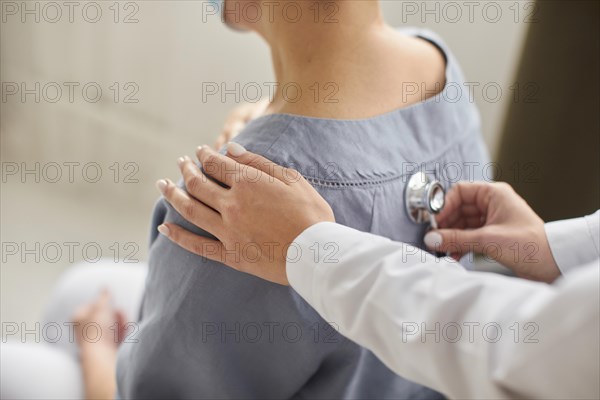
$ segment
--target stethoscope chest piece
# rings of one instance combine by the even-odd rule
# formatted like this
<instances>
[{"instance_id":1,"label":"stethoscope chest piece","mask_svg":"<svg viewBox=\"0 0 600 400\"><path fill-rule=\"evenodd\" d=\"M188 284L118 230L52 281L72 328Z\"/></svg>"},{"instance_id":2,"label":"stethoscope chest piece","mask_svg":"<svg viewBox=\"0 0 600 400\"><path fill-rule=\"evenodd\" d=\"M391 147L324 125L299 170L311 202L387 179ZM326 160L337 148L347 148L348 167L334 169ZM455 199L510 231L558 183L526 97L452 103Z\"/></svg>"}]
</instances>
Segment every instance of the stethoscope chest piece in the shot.
<instances>
[{"instance_id":1,"label":"stethoscope chest piece","mask_svg":"<svg viewBox=\"0 0 600 400\"><path fill-rule=\"evenodd\" d=\"M430 179L428 175L422 172L417 172L411 176L406 187L405 196L405 205L409 218L414 222L418 224L428 223L433 221L433 215L438 213L443 209L445 202L445 191L441 183L434 179Z\"/></svg>"}]
</instances>

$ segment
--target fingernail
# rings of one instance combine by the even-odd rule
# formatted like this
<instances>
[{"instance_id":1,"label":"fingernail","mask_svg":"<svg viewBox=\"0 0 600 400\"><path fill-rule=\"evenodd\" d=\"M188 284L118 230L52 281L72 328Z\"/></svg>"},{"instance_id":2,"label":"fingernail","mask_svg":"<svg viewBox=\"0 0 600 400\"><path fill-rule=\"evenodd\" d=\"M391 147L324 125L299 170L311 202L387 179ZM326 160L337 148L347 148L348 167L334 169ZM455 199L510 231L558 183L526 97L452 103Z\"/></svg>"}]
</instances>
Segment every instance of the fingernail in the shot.
<instances>
[{"instance_id":1,"label":"fingernail","mask_svg":"<svg viewBox=\"0 0 600 400\"><path fill-rule=\"evenodd\" d=\"M429 232L425 235L424 239L424 242L427 247L431 249L435 249L440 247L442 244L442 235L437 232Z\"/></svg>"},{"instance_id":2,"label":"fingernail","mask_svg":"<svg viewBox=\"0 0 600 400\"><path fill-rule=\"evenodd\" d=\"M185 158L184 157L180 157L177 159L177 163L179 167L180 166L185 162Z\"/></svg>"},{"instance_id":3,"label":"fingernail","mask_svg":"<svg viewBox=\"0 0 600 400\"><path fill-rule=\"evenodd\" d=\"M157 230L163 235L167 237L169 236L170 232L169 228L166 225L162 224L158 226Z\"/></svg>"},{"instance_id":4,"label":"fingernail","mask_svg":"<svg viewBox=\"0 0 600 400\"><path fill-rule=\"evenodd\" d=\"M156 181L156 186L160 192L164 195L168 185L168 183L163 179Z\"/></svg>"},{"instance_id":5,"label":"fingernail","mask_svg":"<svg viewBox=\"0 0 600 400\"><path fill-rule=\"evenodd\" d=\"M238 157L246 153L246 149L241 145L237 143L233 142L229 142L231 143L228 143L227 148L228 153L235 157Z\"/></svg>"}]
</instances>

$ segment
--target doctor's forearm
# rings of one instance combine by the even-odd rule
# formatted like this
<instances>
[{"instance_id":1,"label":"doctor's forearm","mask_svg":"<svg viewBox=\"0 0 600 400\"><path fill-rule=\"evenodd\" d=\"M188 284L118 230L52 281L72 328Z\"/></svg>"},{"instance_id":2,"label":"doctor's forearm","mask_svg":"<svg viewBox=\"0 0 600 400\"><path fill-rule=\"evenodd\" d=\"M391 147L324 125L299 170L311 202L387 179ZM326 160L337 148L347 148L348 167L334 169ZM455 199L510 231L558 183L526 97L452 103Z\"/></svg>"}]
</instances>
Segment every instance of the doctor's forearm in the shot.
<instances>
[{"instance_id":1,"label":"doctor's forearm","mask_svg":"<svg viewBox=\"0 0 600 400\"><path fill-rule=\"evenodd\" d=\"M513 375L526 364L534 362L536 357L526 357L530 353L536 353L548 346L556 346L562 334L567 341L572 333L555 330L556 322L540 313L556 300L555 289L547 285L482 273L467 273L459 266L433 257L408 246L332 224L322 223L307 229L296 241L306 258L287 264L288 278L291 284L324 318L338 328L342 334L373 351L387 366L402 376L433 388L453 398L478 397L509 398L519 394L537 397L566 395L551 379L539 387L539 393L529 391L530 384L521 382ZM516 326L522 329L528 323L540 331L537 345L509 338ZM332 241L339 247L336 256L314 262L314 244L323 246ZM496 343L487 338L493 331L490 326L504 333L504 338ZM543 375L551 378L556 373L537 366ZM455 341L456 325L463 329L462 337ZM576 329L578 321L564 329ZM560 365L561 361L557 359L547 365ZM468 329L474 329L476 334L467 333Z\"/></svg>"}]
</instances>

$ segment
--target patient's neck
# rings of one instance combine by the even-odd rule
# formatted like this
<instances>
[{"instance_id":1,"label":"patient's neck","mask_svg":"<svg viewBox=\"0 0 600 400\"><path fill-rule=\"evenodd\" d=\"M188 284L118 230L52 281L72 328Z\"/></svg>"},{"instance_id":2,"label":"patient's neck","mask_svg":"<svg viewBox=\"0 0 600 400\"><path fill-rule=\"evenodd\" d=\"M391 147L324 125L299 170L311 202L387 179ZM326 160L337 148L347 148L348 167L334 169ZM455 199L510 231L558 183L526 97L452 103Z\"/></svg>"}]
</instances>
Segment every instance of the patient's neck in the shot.
<instances>
[{"instance_id":1,"label":"patient's neck","mask_svg":"<svg viewBox=\"0 0 600 400\"><path fill-rule=\"evenodd\" d=\"M384 24L377 1L369 0L359 0L355 1L319 2L299 2L295 3L303 6L302 17L295 22L281 17L272 23L268 23L262 31L264 37L270 44L277 75L283 78L306 74L306 68L320 69L329 62L336 62L348 56L365 42L370 32L376 28L383 28Z\"/></svg>"},{"instance_id":2,"label":"patient's neck","mask_svg":"<svg viewBox=\"0 0 600 400\"><path fill-rule=\"evenodd\" d=\"M286 84L290 88L285 99L280 89L275 97L272 108L274 112L289 111L291 101L296 100L297 94L294 86L302 87L302 95L292 108L296 111L308 102L317 103L329 100L334 100L339 93L339 86L355 78L358 73L369 74L365 69L371 60L364 60L368 50L383 32L390 29L385 25L377 1L370 0L364 1L351 1L321 2L318 12L315 7L316 2L297 2L303 5L303 18L296 22L292 22L279 19L265 26L260 33L268 42L271 48L274 71L281 88Z\"/></svg>"},{"instance_id":3,"label":"patient's neck","mask_svg":"<svg viewBox=\"0 0 600 400\"><path fill-rule=\"evenodd\" d=\"M423 94L441 90L445 83L445 65L443 55L433 46L424 41L402 35L384 23L377 0L353 0L352 1L318 2L321 6L315 23L314 1L296 2L304 6L303 15L308 16L297 22L286 21L281 18L259 27L258 31L268 42L271 48L276 79L280 86L267 113L286 113L333 119L358 119L371 117L420 102L425 98ZM409 96L402 91L406 82L417 83L419 90ZM328 21L327 16L333 11L324 8L325 4L337 4L336 13L332 16L337 22ZM298 93L298 86L302 92Z\"/></svg>"}]
</instances>

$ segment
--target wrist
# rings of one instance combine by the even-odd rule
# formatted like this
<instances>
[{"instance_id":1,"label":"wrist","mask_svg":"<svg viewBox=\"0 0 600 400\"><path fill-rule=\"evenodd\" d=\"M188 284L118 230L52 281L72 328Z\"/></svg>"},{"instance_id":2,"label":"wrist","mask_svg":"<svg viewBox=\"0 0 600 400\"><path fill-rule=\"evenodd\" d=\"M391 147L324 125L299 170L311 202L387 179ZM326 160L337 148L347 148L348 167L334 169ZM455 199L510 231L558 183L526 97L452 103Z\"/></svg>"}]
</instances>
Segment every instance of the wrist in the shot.
<instances>
[{"instance_id":1,"label":"wrist","mask_svg":"<svg viewBox=\"0 0 600 400\"><path fill-rule=\"evenodd\" d=\"M541 218L537 228L538 233L539 259L539 265L540 269L539 274L539 280L544 282L551 283L559 277L561 273L556 261L552 253L547 235L545 229L545 225Z\"/></svg>"},{"instance_id":2,"label":"wrist","mask_svg":"<svg viewBox=\"0 0 600 400\"><path fill-rule=\"evenodd\" d=\"M105 341L101 340L96 342L87 341L79 341L79 348L81 356L91 356L93 357L99 354L105 355L108 354L116 354L118 348L118 344L110 341Z\"/></svg>"},{"instance_id":3,"label":"wrist","mask_svg":"<svg viewBox=\"0 0 600 400\"><path fill-rule=\"evenodd\" d=\"M545 230L543 221L540 220L532 229L526 232L526 240L522 246L523 254L515 268L515 272L519 277L542 282L551 283L558 278L561 274L551 250Z\"/></svg>"},{"instance_id":4,"label":"wrist","mask_svg":"<svg viewBox=\"0 0 600 400\"><path fill-rule=\"evenodd\" d=\"M116 360L117 362L116 348L110 346L106 343L90 343L80 347L80 359L86 395L85 398L90 399L113 399L117 390L115 377L116 375Z\"/></svg>"}]
</instances>

